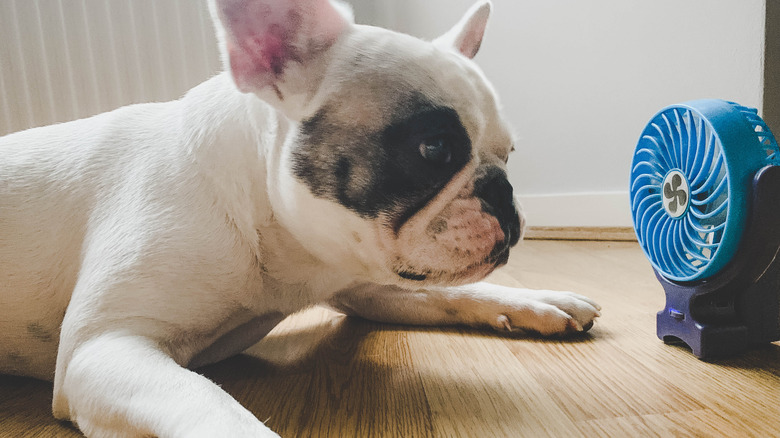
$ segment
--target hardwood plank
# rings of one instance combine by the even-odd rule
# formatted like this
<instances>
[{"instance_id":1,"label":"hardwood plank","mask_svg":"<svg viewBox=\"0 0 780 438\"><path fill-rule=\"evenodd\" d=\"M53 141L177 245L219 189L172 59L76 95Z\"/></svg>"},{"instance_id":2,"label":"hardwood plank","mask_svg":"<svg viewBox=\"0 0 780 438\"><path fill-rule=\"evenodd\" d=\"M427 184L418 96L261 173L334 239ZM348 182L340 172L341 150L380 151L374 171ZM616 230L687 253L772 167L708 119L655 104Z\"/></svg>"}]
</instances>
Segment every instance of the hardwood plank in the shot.
<instances>
[{"instance_id":1,"label":"hardwood plank","mask_svg":"<svg viewBox=\"0 0 780 438\"><path fill-rule=\"evenodd\" d=\"M21 377L0 375L0 437L79 437L83 435L69 424L55 420L51 413L52 393L52 383Z\"/></svg>"},{"instance_id":2,"label":"hardwood plank","mask_svg":"<svg viewBox=\"0 0 780 438\"><path fill-rule=\"evenodd\" d=\"M432 411L436 436L445 437L558 436L571 436L577 432L577 428L525 367L519 366L513 354L505 347L502 337L490 336L481 332L455 330L449 331L432 330L418 330L408 339L415 355L415 368L423 376L422 383ZM449 345L447 349L442 349L443 342Z\"/></svg>"},{"instance_id":3,"label":"hardwood plank","mask_svg":"<svg viewBox=\"0 0 780 438\"><path fill-rule=\"evenodd\" d=\"M758 436L773 436L771 435L751 435L745 434L745 430L736 425L731 421L710 410L701 410L689 412L676 412L595 420L591 420L580 424L583 433L590 437L620 437L627 436L692 438L705 437L735 437Z\"/></svg>"}]
</instances>

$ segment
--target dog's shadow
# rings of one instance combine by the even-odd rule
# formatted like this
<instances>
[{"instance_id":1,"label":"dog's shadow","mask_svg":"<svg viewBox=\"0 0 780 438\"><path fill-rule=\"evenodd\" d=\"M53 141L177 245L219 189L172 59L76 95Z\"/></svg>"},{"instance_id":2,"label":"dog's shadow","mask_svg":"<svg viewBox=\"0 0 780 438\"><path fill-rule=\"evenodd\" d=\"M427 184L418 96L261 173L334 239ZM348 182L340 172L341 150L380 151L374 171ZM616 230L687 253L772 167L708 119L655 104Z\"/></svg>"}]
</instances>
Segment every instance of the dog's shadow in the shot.
<instances>
[{"instance_id":1,"label":"dog's shadow","mask_svg":"<svg viewBox=\"0 0 780 438\"><path fill-rule=\"evenodd\" d=\"M259 418L283 436L421 436L442 435L442 430L455 424L465 423L482 428L479 436L513 435L525 419L518 405L532 407L533 400L517 401L529 398L522 385L500 380L489 369L482 373L478 368L481 361L488 367L496 363L472 356L470 351L458 351L458 344L487 342L484 352L498 339L517 339L523 343L590 342L594 338L587 334L557 340L515 334L505 335L465 328L413 327L373 323L358 318L336 317L319 327L310 327L307 335L288 333L292 339L269 337L271 344L287 342L297 346L306 335L316 340L306 354L295 356L274 345L270 348L289 361L264 356L261 347L254 354L263 358L241 355L198 370L219 384Z\"/></svg>"},{"instance_id":2,"label":"dog's shadow","mask_svg":"<svg viewBox=\"0 0 780 438\"><path fill-rule=\"evenodd\" d=\"M83 436L71 423L57 421L52 415L51 409L52 399L52 383L30 378L4 375L0 374L0 436L7 437L30 437L34 436L49 437L79 437Z\"/></svg>"}]
</instances>

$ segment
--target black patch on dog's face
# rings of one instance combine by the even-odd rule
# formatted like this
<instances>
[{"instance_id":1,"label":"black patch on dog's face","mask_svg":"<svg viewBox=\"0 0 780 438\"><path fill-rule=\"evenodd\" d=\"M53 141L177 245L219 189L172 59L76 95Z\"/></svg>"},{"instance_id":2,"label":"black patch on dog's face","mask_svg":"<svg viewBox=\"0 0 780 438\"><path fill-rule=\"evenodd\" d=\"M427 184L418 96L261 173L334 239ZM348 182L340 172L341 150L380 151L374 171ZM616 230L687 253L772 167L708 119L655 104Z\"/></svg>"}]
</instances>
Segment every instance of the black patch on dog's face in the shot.
<instances>
[{"instance_id":1,"label":"black patch on dog's face","mask_svg":"<svg viewBox=\"0 0 780 438\"><path fill-rule=\"evenodd\" d=\"M293 170L295 175L304 182L315 196L335 201L365 218L375 218L382 213L388 213L395 223L401 224L434 197L471 158L471 141L456 111L451 108L432 104L419 96L413 96L398 104L384 128L372 130L353 121L336 119L327 105L309 119L301 122L299 147L293 152Z\"/></svg>"}]
</instances>

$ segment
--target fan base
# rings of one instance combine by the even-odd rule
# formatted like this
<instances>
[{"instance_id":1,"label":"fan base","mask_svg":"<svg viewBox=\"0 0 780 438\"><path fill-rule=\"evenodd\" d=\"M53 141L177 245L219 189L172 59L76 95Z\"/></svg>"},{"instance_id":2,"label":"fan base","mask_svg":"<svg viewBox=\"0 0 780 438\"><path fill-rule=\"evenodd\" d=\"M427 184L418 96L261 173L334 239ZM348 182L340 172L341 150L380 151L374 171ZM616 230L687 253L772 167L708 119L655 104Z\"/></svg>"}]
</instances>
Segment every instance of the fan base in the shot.
<instances>
[{"instance_id":1,"label":"fan base","mask_svg":"<svg viewBox=\"0 0 780 438\"><path fill-rule=\"evenodd\" d=\"M733 260L722 270L706 280L684 283L671 281L656 271L656 276L666 292L666 307L657 314L657 336L667 343L681 341L688 345L695 356L705 359L727 356L743 352L753 347L780 340L780 181L780 166L766 166L757 172L753 180L752 206L745 231Z\"/></svg>"}]
</instances>

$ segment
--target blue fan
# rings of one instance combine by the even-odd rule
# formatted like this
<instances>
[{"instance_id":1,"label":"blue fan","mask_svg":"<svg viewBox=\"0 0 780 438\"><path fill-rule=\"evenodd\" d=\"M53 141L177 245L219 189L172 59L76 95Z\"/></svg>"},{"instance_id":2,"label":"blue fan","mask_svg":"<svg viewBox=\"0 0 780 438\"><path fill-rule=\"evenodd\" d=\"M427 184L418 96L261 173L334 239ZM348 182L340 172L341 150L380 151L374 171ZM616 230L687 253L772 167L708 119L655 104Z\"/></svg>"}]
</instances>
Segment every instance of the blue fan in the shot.
<instances>
[{"instance_id":1,"label":"blue fan","mask_svg":"<svg viewBox=\"0 0 780 438\"><path fill-rule=\"evenodd\" d=\"M780 149L772 133L755 110L721 100L708 99L667 106L652 118L640 136L631 167L630 193L633 222L640 246L652 265L667 294L667 307L658 315L658 336L667 341L683 340L699 358L729 354L750 345L780 339L780 287L768 286L767 274L775 274L775 257L780 247L780 215ZM780 266L773 280L780 286Z\"/></svg>"}]
</instances>

